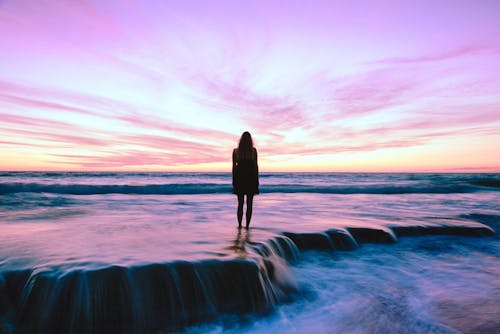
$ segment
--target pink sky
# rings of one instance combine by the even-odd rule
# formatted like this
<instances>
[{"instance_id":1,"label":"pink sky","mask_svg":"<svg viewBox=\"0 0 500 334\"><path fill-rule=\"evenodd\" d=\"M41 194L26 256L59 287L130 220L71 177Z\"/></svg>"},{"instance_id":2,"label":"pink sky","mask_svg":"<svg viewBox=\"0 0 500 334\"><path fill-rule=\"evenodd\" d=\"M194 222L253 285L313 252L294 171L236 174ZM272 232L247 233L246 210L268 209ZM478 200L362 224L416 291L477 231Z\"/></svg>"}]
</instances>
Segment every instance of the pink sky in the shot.
<instances>
[{"instance_id":1,"label":"pink sky","mask_svg":"<svg viewBox=\"0 0 500 334\"><path fill-rule=\"evenodd\" d=\"M500 2L495 0L467 1L210 1L46 1L2 0L0 6L0 170L230 170L231 152L243 130L252 132L258 150L261 169L265 171L442 171L500 171Z\"/></svg>"}]
</instances>

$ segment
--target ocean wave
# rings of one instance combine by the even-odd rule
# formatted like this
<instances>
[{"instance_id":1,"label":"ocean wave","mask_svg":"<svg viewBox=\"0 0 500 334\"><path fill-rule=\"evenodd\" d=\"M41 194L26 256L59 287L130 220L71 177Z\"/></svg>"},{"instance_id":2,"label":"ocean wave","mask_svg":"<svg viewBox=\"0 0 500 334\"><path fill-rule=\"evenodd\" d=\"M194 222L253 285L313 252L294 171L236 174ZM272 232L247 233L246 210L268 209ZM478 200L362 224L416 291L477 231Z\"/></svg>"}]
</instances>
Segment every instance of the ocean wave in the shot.
<instances>
[{"instance_id":1,"label":"ocean wave","mask_svg":"<svg viewBox=\"0 0 500 334\"><path fill-rule=\"evenodd\" d=\"M497 188L500 188L500 179L488 178L483 178L485 179L480 179L474 180L470 183L480 186Z\"/></svg>"},{"instance_id":2,"label":"ocean wave","mask_svg":"<svg viewBox=\"0 0 500 334\"><path fill-rule=\"evenodd\" d=\"M218 184L159 184L137 185L109 185L111 184L99 185L69 184L49 184L27 183L6 183L0 185L0 194L27 192L64 194L83 195L110 194L129 194L152 195L205 194L226 193L231 192L231 186Z\"/></svg>"},{"instance_id":3,"label":"ocean wave","mask_svg":"<svg viewBox=\"0 0 500 334\"><path fill-rule=\"evenodd\" d=\"M27 193L47 193L81 195L114 194L163 195L217 194L232 193L232 188L230 184L210 183L187 183L132 185L120 184L89 185L83 184L53 184L31 183L1 183L0 188L0 194ZM378 185L320 186L293 184L275 184L261 185L260 189L261 193L308 193L331 194L405 194L424 193L437 194L460 193L469 193L484 190L494 191L499 188L469 183L453 183L449 184L407 185Z\"/></svg>"}]
</instances>

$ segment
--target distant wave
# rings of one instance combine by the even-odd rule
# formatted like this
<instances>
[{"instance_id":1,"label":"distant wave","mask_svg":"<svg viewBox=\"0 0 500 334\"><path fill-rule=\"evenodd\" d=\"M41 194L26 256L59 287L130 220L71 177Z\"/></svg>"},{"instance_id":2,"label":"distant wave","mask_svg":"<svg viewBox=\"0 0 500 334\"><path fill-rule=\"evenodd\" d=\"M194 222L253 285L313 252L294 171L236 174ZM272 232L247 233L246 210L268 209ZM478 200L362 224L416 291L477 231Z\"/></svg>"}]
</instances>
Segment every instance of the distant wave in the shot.
<instances>
[{"instance_id":1,"label":"distant wave","mask_svg":"<svg viewBox=\"0 0 500 334\"><path fill-rule=\"evenodd\" d=\"M0 184L0 194L27 192L64 194L83 195L108 194L130 194L153 195L202 194L229 193L232 189L230 185L212 184L160 184L138 185L94 185L72 184L65 185L57 184L21 183L7 183L5 184Z\"/></svg>"},{"instance_id":2,"label":"distant wave","mask_svg":"<svg viewBox=\"0 0 500 334\"><path fill-rule=\"evenodd\" d=\"M204 183L155 184L139 185L121 185L111 184L99 185L65 184L15 183L2 183L0 187L0 194L25 193L47 193L62 194L85 195L110 194L168 195L213 194L232 193L232 188L230 184ZM360 185L338 186L318 186L294 184L279 184L261 185L260 189L261 193L309 193L332 194L408 194L425 193L436 194L459 193L469 193L484 190L496 190L498 186L487 184L470 183L456 183L444 184L440 183L420 185Z\"/></svg>"},{"instance_id":3,"label":"distant wave","mask_svg":"<svg viewBox=\"0 0 500 334\"><path fill-rule=\"evenodd\" d=\"M481 186L488 187L500 188L500 179L493 179L487 178L489 179L478 179L471 182L473 184Z\"/></svg>"}]
</instances>

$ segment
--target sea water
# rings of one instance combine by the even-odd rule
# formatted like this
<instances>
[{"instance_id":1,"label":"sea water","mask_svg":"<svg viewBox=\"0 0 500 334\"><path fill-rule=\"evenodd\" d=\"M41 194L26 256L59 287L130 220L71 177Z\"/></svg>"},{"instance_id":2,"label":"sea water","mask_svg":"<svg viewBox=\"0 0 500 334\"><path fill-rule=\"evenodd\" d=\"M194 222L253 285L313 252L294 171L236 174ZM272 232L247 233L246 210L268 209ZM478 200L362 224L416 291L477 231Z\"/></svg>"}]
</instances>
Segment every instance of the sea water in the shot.
<instances>
[{"instance_id":1,"label":"sea water","mask_svg":"<svg viewBox=\"0 0 500 334\"><path fill-rule=\"evenodd\" d=\"M54 325L56 314L74 332L154 332L165 330L196 332L224 332L411 333L498 332L500 328L500 246L495 232L500 224L500 174L320 173L262 173L260 180L261 194L255 198L253 218L249 230L238 230L235 214L236 198L231 193L231 176L227 173L117 173L5 172L0 174L0 319L0 332L64 330ZM178 303L181 320L171 319L174 325L148 318L146 310L157 301L144 296L154 294L140 284L154 282L159 298L170 298L167 290L160 292L161 282L175 273L174 287L191 279L179 265L191 266L197 282L177 290L177 299L163 309L170 313ZM112 322L108 316L95 315L95 291L100 291L99 299L112 294L106 284L126 276L123 288L112 297L127 295L128 299L108 304L136 304L116 306L123 314ZM324 231L338 231L352 235L354 249L338 247ZM275 239L284 242L273 258L260 247ZM245 262L258 263L258 283L244 279L255 272ZM367 236L363 229L387 232L387 239ZM71 304L71 312L56 311L62 300ZM77 289L79 298L62 294L63 289ZM219 284L234 292L221 296ZM36 310L42 305L54 311L44 313ZM202 297L190 292L199 284ZM238 289L257 290L240 295ZM327 247L320 246L326 235ZM91 328L80 325L92 321ZM191 300L189 306L182 304L184 300Z\"/></svg>"}]
</instances>

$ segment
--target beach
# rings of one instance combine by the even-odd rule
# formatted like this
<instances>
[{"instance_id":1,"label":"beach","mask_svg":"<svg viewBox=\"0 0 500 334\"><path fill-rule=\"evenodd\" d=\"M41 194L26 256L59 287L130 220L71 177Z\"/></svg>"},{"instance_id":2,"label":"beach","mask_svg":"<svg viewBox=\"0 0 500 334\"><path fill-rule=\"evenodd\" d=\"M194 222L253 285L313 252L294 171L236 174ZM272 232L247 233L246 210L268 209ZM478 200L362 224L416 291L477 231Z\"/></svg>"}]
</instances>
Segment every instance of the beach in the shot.
<instances>
[{"instance_id":1,"label":"beach","mask_svg":"<svg viewBox=\"0 0 500 334\"><path fill-rule=\"evenodd\" d=\"M500 289L500 246L497 233L500 222L500 174L448 173L261 173L261 193L254 200L254 214L249 230L236 228L236 197L231 194L231 174L225 173L2 172L0 176L0 333L69 333L142 333L175 332L199 333L334 332L359 333L491 333L499 331Z\"/></svg>"}]
</instances>

